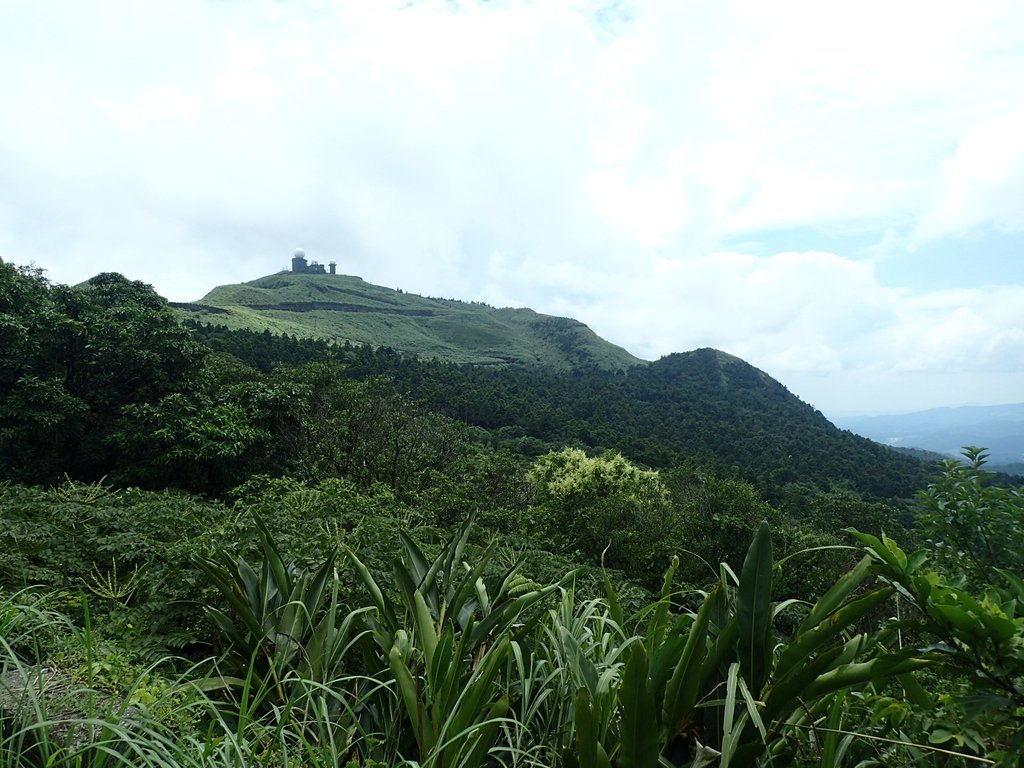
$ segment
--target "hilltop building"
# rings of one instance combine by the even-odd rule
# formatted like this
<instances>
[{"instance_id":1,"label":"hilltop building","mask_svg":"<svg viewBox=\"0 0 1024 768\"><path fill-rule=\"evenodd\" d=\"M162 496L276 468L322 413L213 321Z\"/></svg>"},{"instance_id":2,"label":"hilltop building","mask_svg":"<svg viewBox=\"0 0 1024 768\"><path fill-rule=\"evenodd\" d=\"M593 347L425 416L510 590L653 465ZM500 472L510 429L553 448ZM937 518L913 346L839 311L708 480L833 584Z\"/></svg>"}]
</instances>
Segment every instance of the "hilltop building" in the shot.
<instances>
[{"instance_id":1,"label":"hilltop building","mask_svg":"<svg viewBox=\"0 0 1024 768\"><path fill-rule=\"evenodd\" d=\"M307 262L303 249L297 249L292 257L291 272L297 274L326 274L327 272L324 265L316 261ZM332 261L328 263L329 274L336 275L336 262Z\"/></svg>"}]
</instances>

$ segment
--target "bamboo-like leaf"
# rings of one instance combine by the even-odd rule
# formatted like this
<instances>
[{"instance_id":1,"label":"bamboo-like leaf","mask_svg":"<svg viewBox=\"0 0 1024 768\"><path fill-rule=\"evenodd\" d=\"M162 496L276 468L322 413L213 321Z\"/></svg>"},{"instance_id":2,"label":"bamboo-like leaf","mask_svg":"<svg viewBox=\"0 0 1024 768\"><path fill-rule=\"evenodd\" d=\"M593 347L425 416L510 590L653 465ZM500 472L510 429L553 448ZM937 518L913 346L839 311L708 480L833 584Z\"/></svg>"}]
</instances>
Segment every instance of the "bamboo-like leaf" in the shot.
<instances>
[{"instance_id":1,"label":"bamboo-like leaf","mask_svg":"<svg viewBox=\"0 0 1024 768\"><path fill-rule=\"evenodd\" d=\"M240 689L247 685L250 681L239 677L219 675L215 677L204 678L190 682L190 685L204 692L210 692L221 691L235 688Z\"/></svg>"},{"instance_id":2,"label":"bamboo-like leaf","mask_svg":"<svg viewBox=\"0 0 1024 768\"><path fill-rule=\"evenodd\" d=\"M561 626L557 628L559 640L567 652L567 662L576 672L594 698L598 693L599 678L596 666L586 655L581 652L579 641L567 627Z\"/></svg>"},{"instance_id":3,"label":"bamboo-like leaf","mask_svg":"<svg viewBox=\"0 0 1024 768\"><path fill-rule=\"evenodd\" d=\"M414 593L414 600L413 613L415 628L424 656L425 663L427 667L431 666L438 639L437 631L422 593L417 589Z\"/></svg>"},{"instance_id":4,"label":"bamboo-like leaf","mask_svg":"<svg viewBox=\"0 0 1024 768\"><path fill-rule=\"evenodd\" d=\"M809 656L822 650L833 638L855 626L859 620L892 597L893 591L890 587L883 587L861 596L829 614L824 614L819 625L810 625L805 629L803 625L791 639L780 656L776 669L776 683L784 679L794 670L798 669Z\"/></svg>"},{"instance_id":5,"label":"bamboo-like leaf","mask_svg":"<svg viewBox=\"0 0 1024 768\"><path fill-rule=\"evenodd\" d=\"M745 703L748 717L750 721L754 724L763 740L767 741L767 730L760 713L759 707L744 680L740 677L738 681L738 685L739 691Z\"/></svg>"},{"instance_id":6,"label":"bamboo-like leaf","mask_svg":"<svg viewBox=\"0 0 1024 768\"><path fill-rule=\"evenodd\" d=\"M339 583L335 578L325 613L312 631L305 647L306 664L310 678L323 683L328 682L343 650L342 642L347 634L351 613L347 616L343 626L343 630L339 632L337 625L337 615Z\"/></svg>"},{"instance_id":7,"label":"bamboo-like leaf","mask_svg":"<svg viewBox=\"0 0 1024 768\"><path fill-rule=\"evenodd\" d=\"M821 650L816 654L790 669L786 675L773 681L764 698L766 705L764 718L771 721L783 715L807 700L806 691L817 679L831 670L852 660L863 646L865 639L861 634L842 644L836 644Z\"/></svg>"},{"instance_id":8,"label":"bamboo-like leaf","mask_svg":"<svg viewBox=\"0 0 1024 768\"><path fill-rule=\"evenodd\" d=\"M805 689L805 700L812 701L831 692L860 685L867 682L880 683L897 676L933 665L943 658L938 654L926 656L911 650L904 652L882 655L863 662L850 663L819 676L814 682Z\"/></svg>"},{"instance_id":9,"label":"bamboo-like leaf","mask_svg":"<svg viewBox=\"0 0 1024 768\"><path fill-rule=\"evenodd\" d=\"M632 645L619 688L618 695L621 749L618 754L617 764L623 768L657 768L660 749L657 711L648 676L648 656L644 644L639 642Z\"/></svg>"},{"instance_id":10,"label":"bamboo-like leaf","mask_svg":"<svg viewBox=\"0 0 1024 768\"><path fill-rule=\"evenodd\" d=\"M260 618L254 612L252 607L235 588L230 576L220 565L213 561L205 559L196 559L196 563L207 575L235 611L237 616L245 625L254 638L262 638L265 631Z\"/></svg>"},{"instance_id":11,"label":"bamboo-like leaf","mask_svg":"<svg viewBox=\"0 0 1024 768\"><path fill-rule=\"evenodd\" d=\"M215 624L224 634L232 644L248 653L252 653L262 636L249 634L249 642L239 631L235 623L223 612L211 606L204 606L205 612Z\"/></svg>"},{"instance_id":12,"label":"bamboo-like leaf","mask_svg":"<svg viewBox=\"0 0 1024 768\"><path fill-rule=\"evenodd\" d=\"M334 565L338 551L335 546L307 585L302 598L308 620L312 621L320 608L327 582L334 572Z\"/></svg>"},{"instance_id":13,"label":"bamboo-like leaf","mask_svg":"<svg viewBox=\"0 0 1024 768\"><path fill-rule=\"evenodd\" d=\"M426 720L422 704L419 698L416 684L397 647L393 647L389 653L389 666L414 731L414 734L422 756L429 754L436 743L436 739Z\"/></svg>"},{"instance_id":14,"label":"bamboo-like leaf","mask_svg":"<svg viewBox=\"0 0 1024 768\"><path fill-rule=\"evenodd\" d=\"M907 557L903 555L902 562L896 552L903 553L896 548L889 546L890 540L886 542L870 534L860 532L853 528L846 528L845 531L861 541L868 553L876 563L888 567L882 569L891 577L906 577Z\"/></svg>"},{"instance_id":15,"label":"bamboo-like leaf","mask_svg":"<svg viewBox=\"0 0 1024 768\"><path fill-rule=\"evenodd\" d=\"M555 584L524 594L493 609L491 613L484 617L473 626L470 647L478 647L491 633L502 632L519 619L522 613L555 591L559 585Z\"/></svg>"},{"instance_id":16,"label":"bamboo-like leaf","mask_svg":"<svg viewBox=\"0 0 1024 768\"><path fill-rule=\"evenodd\" d=\"M464 550L471 532L472 518L464 522L432 564L423 580L421 588L425 593L434 590L441 592L436 585L438 574L443 567L443 577L445 581L444 592L446 597L451 587L451 583L462 560Z\"/></svg>"},{"instance_id":17,"label":"bamboo-like leaf","mask_svg":"<svg viewBox=\"0 0 1024 768\"><path fill-rule=\"evenodd\" d=\"M523 562L521 557L517 557L515 560L498 581L498 587L494 595L494 599L497 600L504 598L507 594L515 578L519 574Z\"/></svg>"},{"instance_id":18,"label":"bamboo-like leaf","mask_svg":"<svg viewBox=\"0 0 1024 768\"><path fill-rule=\"evenodd\" d=\"M460 580L457 587L450 586L449 610L458 615L462 612L466 602L475 596L475 583L482 575L493 555L496 542L492 542L480 556L474 565Z\"/></svg>"},{"instance_id":19,"label":"bamboo-like leaf","mask_svg":"<svg viewBox=\"0 0 1024 768\"><path fill-rule=\"evenodd\" d=\"M840 606L863 582L870 570L871 559L868 555L860 560L856 566L837 580L833 585L814 605L796 631L797 635L818 624Z\"/></svg>"},{"instance_id":20,"label":"bamboo-like leaf","mask_svg":"<svg viewBox=\"0 0 1024 768\"><path fill-rule=\"evenodd\" d=\"M622 627L625 621L623 609L617 593L612 583L607 570L603 570L605 596L610 616L617 626Z\"/></svg>"},{"instance_id":21,"label":"bamboo-like leaf","mask_svg":"<svg viewBox=\"0 0 1024 768\"><path fill-rule=\"evenodd\" d=\"M645 641L649 654L663 642L668 626L668 618L672 592L672 580L679 564L678 556L674 556L664 574L660 596L646 632Z\"/></svg>"},{"instance_id":22,"label":"bamboo-like leaf","mask_svg":"<svg viewBox=\"0 0 1024 768\"><path fill-rule=\"evenodd\" d=\"M688 638L688 633L693 621L693 616L685 614L674 618L663 639L659 646L652 651L649 657L649 673L656 701L662 702L666 687L680 660Z\"/></svg>"},{"instance_id":23,"label":"bamboo-like leaf","mask_svg":"<svg viewBox=\"0 0 1024 768\"><path fill-rule=\"evenodd\" d=\"M413 576L416 586L420 587L429 569L426 559L418 545L414 542L405 530L399 530L399 536L408 566Z\"/></svg>"},{"instance_id":24,"label":"bamboo-like leaf","mask_svg":"<svg viewBox=\"0 0 1024 768\"><path fill-rule=\"evenodd\" d=\"M265 563L271 568L273 575L273 582L281 594L288 594L290 590L290 581L280 553L269 531L261 517L255 516L255 521L261 541Z\"/></svg>"},{"instance_id":25,"label":"bamboo-like leaf","mask_svg":"<svg viewBox=\"0 0 1024 768\"><path fill-rule=\"evenodd\" d=\"M236 588L246 600L253 614L262 620L266 613L268 597L261 583L260 578L248 563L243 558L239 558L235 567L237 575Z\"/></svg>"},{"instance_id":26,"label":"bamboo-like leaf","mask_svg":"<svg viewBox=\"0 0 1024 768\"><path fill-rule=\"evenodd\" d=\"M770 529L766 520L761 525L750 546L742 568L737 598L738 646L741 673L755 695L759 695L768 677L772 651L770 637L772 611L771 600L773 569Z\"/></svg>"},{"instance_id":27,"label":"bamboo-like leaf","mask_svg":"<svg viewBox=\"0 0 1024 768\"><path fill-rule=\"evenodd\" d=\"M493 746L502 720L508 712L509 702L507 695L503 695L495 703L490 706L479 723L467 736L469 741L473 746L461 764L468 767L484 765L484 758Z\"/></svg>"},{"instance_id":28,"label":"bamboo-like leaf","mask_svg":"<svg viewBox=\"0 0 1024 768\"><path fill-rule=\"evenodd\" d=\"M920 684L912 674L905 673L898 676L899 681L903 688L904 695L909 702L923 711L928 711L936 706L932 697Z\"/></svg>"},{"instance_id":29,"label":"bamboo-like leaf","mask_svg":"<svg viewBox=\"0 0 1024 768\"><path fill-rule=\"evenodd\" d=\"M485 582L482 578L478 578L474 583L474 587L476 595L476 600L482 613L485 615L489 613L491 609L491 603ZM460 616L460 624L464 625Z\"/></svg>"},{"instance_id":30,"label":"bamboo-like leaf","mask_svg":"<svg viewBox=\"0 0 1024 768\"><path fill-rule=\"evenodd\" d=\"M734 616L721 628L717 637L706 654L699 671L699 686L704 687L712 677L722 666L728 657L734 654L740 627ZM717 612L716 608L712 608L712 615ZM725 603L724 597L721 603Z\"/></svg>"},{"instance_id":31,"label":"bamboo-like leaf","mask_svg":"<svg viewBox=\"0 0 1024 768\"><path fill-rule=\"evenodd\" d=\"M576 751L576 756L581 766L595 765L597 761L596 752L599 737L595 722L591 696L586 688L579 688L576 694L574 704L574 720Z\"/></svg>"},{"instance_id":32,"label":"bamboo-like leaf","mask_svg":"<svg viewBox=\"0 0 1024 768\"><path fill-rule=\"evenodd\" d=\"M736 717L737 709L736 704L738 689L738 682L741 671L741 662L733 662L729 668L726 683L726 696L724 704L724 714L721 757L721 768L728 768L739 746L739 740L746 721L744 714L740 712L740 718Z\"/></svg>"},{"instance_id":33,"label":"bamboo-like leaf","mask_svg":"<svg viewBox=\"0 0 1024 768\"><path fill-rule=\"evenodd\" d=\"M379 587L367 568L351 549L346 548L346 552L353 564L357 574L369 593L372 600L386 626L389 635L397 630L400 626L390 605L384 598Z\"/></svg>"},{"instance_id":34,"label":"bamboo-like leaf","mask_svg":"<svg viewBox=\"0 0 1024 768\"><path fill-rule=\"evenodd\" d=\"M393 571L400 598L408 615L412 615L414 611L415 601L415 593L419 589L415 577L408 569L405 563L401 559L396 558L393 563ZM434 615L437 615L436 610Z\"/></svg>"},{"instance_id":35,"label":"bamboo-like leaf","mask_svg":"<svg viewBox=\"0 0 1024 768\"><path fill-rule=\"evenodd\" d=\"M707 653L707 644L708 627L714 601L722 599L720 589L716 588L706 596L689 631L686 644L666 689L662 711L663 724L669 739L678 731L679 724L695 705L700 682L698 671Z\"/></svg>"},{"instance_id":36,"label":"bamboo-like leaf","mask_svg":"<svg viewBox=\"0 0 1024 768\"><path fill-rule=\"evenodd\" d=\"M437 710L437 714L432 716L436 719L448 716L453 710L456 700L462 692L460 688L466 681L465 650L465 636L460 634L456 643L454 627L449 622L440 634L424 692L431 706Z\"/></svg>"},{"instance_id":37,"label":"bamboo-like leaf","mask_svg":"<svg viewBox=\"0 0 1024 768\"><path fill-rule=\"evenodd\" d=\"M499 670L503 665L509 653L510 642L506 634L489 649L480 665L475 669L452 709L445 727L446 731L460 732L479 719L484 708L488 701L492 700L496 691L494 680Z\"/></svg>"}]
</instances>

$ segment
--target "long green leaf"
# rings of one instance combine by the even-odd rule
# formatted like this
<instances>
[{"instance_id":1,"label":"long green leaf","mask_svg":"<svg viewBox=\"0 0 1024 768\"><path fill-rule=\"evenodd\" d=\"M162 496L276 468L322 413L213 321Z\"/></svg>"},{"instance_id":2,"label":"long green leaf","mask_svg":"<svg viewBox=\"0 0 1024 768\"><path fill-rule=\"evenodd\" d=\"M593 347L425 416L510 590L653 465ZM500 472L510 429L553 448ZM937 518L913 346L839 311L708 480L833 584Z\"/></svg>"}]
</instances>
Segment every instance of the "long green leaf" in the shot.
<instances>
[{"instance_id":1,"label":"long green leaf","mask_svg":"<svg viewBox=\"0 0 1024 768\"><path fill-rule=\"evenodd\" d=\"M933 665L944 658L939 655L922 655L913 650L882 655L863 662L851 663L830 671L820 676L804 690L805 700L809 702L834 691L853 687L868 682L879 684L891 678Z\"/></svg>"},{"instance_id":2,"label":"long green leaf","mask_svg":"<svg viewBox=\"0 0 1024 768\"><path fill-rule=\"evenodd\" d=\"M729 768L732 760L736 753L741 735L747 720L742 712L737 719L737 699L739 676L741 672L741 662L733 662L729 668L726 683L726 696L724 706L724 715L722 739L721 762L721 768Z\"/></svg>"},{"instance_id":3,"label":"long green leaf","mask_svg":"<svg viewBox=\"0 0 1024 768\"><path fill-rule=\"evenodd\" d=\"M672 592L672 581L679 564L678 555L673 557L663 576L662 586L659 599L648 626L645 638L645 643L650 654L663 642L668 627L668 618Z\"/></svg>"},{"instance_id":4,"label":"long green leaf","mask_svg":"<svg viewBox=\"0 0 1024 768\"><path fill-rule=\"evenodd\" d=\"M429 668L433 661L434 652L438 642L438 634L422 593L417 589L414 593L414 599L413 614L416 632L424 657L425 664Z\"/></svg>"},{"instance_id":5,"label":"long green leaf","mask_svg":"<svg viewBox=\"0 0 1024 768\"><path fill-rule=\"evenodd\" d=\"M435 735L428 726L422 704L418 695L417 687L398 647L393 647L389 653L389 666L396 683L397 688L413 727L416 740L422 757L429 754L436 742Z\"/></svg>"},{"instance_id":6,"label":"long green leaf","mask_svg":"<svg viewBox=\"0 0 1024 768\"><path fill-rule=\"evenodd\" d=\"M451 584L449 591L451 596L449 602L449 611L458 616L462 613L466 603L471 598L475 599L475 586L492 558L496 542L492 542L480 556L470 570L461 577L456 588Z\"/></svg>"},{"instance_id":7,"label":"long green leaf","mask_svg":"<svg viewBox=\"0 0 1024 768\"><path fill-rule=\"evenodd\" d=\"M381 590L367 568L351 549L346 548L346 552L353 564L357 574L369 593L374 604L384 622L389 635L395 632L400 626L390 605L384 598Z\"/></svg>"},{"instance_id":8,"label":"long green leaf","mask_svg":"<svg viewBox=\"0 0 1024 768\"><path fill-rule=\"evenodd\" d=\"M256 615L248 601L244 599L237 589L231 579L230 574L215 562L207 559L196 559L196 563L204 572L234 609L238 617L245 625L254 638L261 638L265 631L260 618Z\"/></svg>"},{"instance_id":9,"label":"long green leaf","mask_svg":"<svg viewBox=\"0 0 1024 768\"><path fill-rule=\"evenodd\" d=\"M695 704L700 683L698 671L707 653L708 624L715 600L722 599L720 589L716 588L706 596L689 631L686 643L678 663L666 688L662 711L662 719L667 738L671 739L678 731L682 720L691 712Z\"/></svg>"},{"instance_id":10,"label":"long green leaf","mask_svg":"<svg viewBox=\"0 0 1024 768\"><path fill-rule=\"evenodd\" d=\"M621 748L617 763L622 768L657 768L660 749L657 711L648 676L648 654L642 642L634 643L630 651L618 693L618 704Z\"/></svg>"},{"instance_id":11,"label":"long green leaf","mask_svg":"<svg viewBox=\"0 0 1024 768\"><path fill-rule=\"evenodd\" d=\"M463 766L470 767L484 765L484 759L496 741L498 730L509 708L509 700L507 695L503 695L489 707L482 719L475 728L466 733L467 741L473 745L466 757L460 761ZM457 736L463 736L462 732Z\"/></svg>"},{"instance_id":12,"label":"long green leaf","mask_svg":"<svg viewBox=\"0 0 1024 768\"><path fill-rule=\"evenodd\" d=\"M776 685L802 665L808 657L821 651L838 635L851 629L863 618L889 599L894 592L890 587L883 587L863 595L828 614L824 615L820 624L803 628L794 635L781 654L776 669Z\"/></svg>"},{"instance_id":13,"label":"long green leaf","mask_svg":"<svg viewBox=\"0 0 1024 768\"><path fill-rule=\"evenodd\" d=\"M855 567L838 579L835 583L814 605L795 633L799 634L816 625L838 608L863 582L870 570L871 560L870 556L864 556Z\"/></svg>"},{"instance_id":14,"label":"long green leaf","mask_svg":"<svg viewBox=\"0 0 1024 768\"><path fill-rule=\"evenodd\" d=\"M261 517L255 516L255 522L258 528L263 550L264 561L273 572L273 582L280 594L287 595L291 590L291 582L285 564L269 530Z\"/></svg>"},{"instance_id":15,"label":"long green leaf","mask_svg":"<svg viewBox=\"0 0 1024 768\"><path fill-rule=\"evenodd\" d=\"M405 530L399 530L399 536L410 570L413 575L416 586L422 586L422 581L425 577L429 569L426 559L418 545L411 538Z\"/></svg>"},{"instance_id":16,"label":"long green leaf","mask_svg":"<svg viewBox=\"0 0 1024 768\"><path fill-rule=\"evenodd\" d=\"M741 571L737 597L738 649L740 672L754 694L759 695L768 677L772 651L770 637L772 610L771 601L773 569L771 535L768 523L763 521L750 546Z\"/></svg>"},{"instance_id":17,"label":"long green leaf","mask_svg":"<svg viewBox=\"0 0 1024 768\"><path fill-rule=\"evenodd\" d=\"M581 766L596 765L596 754L598 739L598 732L596 727L591 696L587 688L579 688L576 694L574 704L574 717L576 756Z\"/></svg>"},{"instance_id":18,"label":"long green leaf","mask_svg":"<svg viewBox=\"0 0 1024 768\"><path fill-rule=\"evenodd\" d=\"M309 582L302 597L308 619L311 622L320 609L325 589L328 581L334 572L334 566L338 551L335 546Z\"/></svg>"}]
</instances>

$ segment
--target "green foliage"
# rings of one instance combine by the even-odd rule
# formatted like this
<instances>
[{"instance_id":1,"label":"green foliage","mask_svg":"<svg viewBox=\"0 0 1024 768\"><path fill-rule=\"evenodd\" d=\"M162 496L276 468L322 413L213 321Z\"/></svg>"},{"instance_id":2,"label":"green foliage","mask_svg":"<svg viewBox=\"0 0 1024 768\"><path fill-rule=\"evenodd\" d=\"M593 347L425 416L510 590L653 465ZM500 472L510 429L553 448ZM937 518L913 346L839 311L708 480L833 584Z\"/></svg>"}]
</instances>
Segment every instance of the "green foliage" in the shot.
<instances>
[{"instance_id":1,"label":"green foliage","mask_svg":"<svg viewBox=\"0 0 1024 768\"><path fill-rule=\"evenodd\" d=\"M69 481L53 490L16 486L0 487L0 547L6 555L0 559L0 587L18 589L42 583L55 592L57 602L74 616L80 609L79 592L92 593L99 634L105 637L116 636L142 659L151 660L202 640L203 634L188 602L200 598L206 583L190 564L192 555L228 516L225 509L176 493L149 493L136 490L115 491L99 484L85 485Z\"/></svg>"},{"instance_id":2,"label":"green foliage","mask_svg":"<svg viewBox=\"0 0 1024 768\"><path fill-rule=\"evenodd\" d=\"M658 569L669 558L666 549L666 519L669 515L668 494L657 472L639 468L620 455L610 451L596 457L588 457L582 449L569 448L543 455L534 461L527 476L535 489L533 503L528 513L529 527L537 531L560 551L577 553L590 562L603 562L614 568L625 568L635 577L648 573L651 565Z\"/></svg>"},{"instance_id":3,"label":"green foliage","mask_svg":"<svg viewBox=\"0 0 1024 768\"><path fill-rule=\"evenodd\" d=\"M349 553L377 612L369 625L381 653L385 658L414 735L419 764L437 766L478 766L494 744L510 702L496 683L517 637L528 634L529 623L523 624L531 608L553 592L555 585L513 594L520 565L518 561L499 573L489 586L484 577L495 550L492 543L471 566L463 560L472 525L468 522L461 526L431 561L407 534L401 533L404 556L393 563L400 607L391 604L374 577L354 553Z\"/></svg>"},{"instance_id":4,"label":"green foliage","mask_svg":"<svg viewBox=\"0 0 1024 768\"><path fill-rule=\"evenodd\" d=\"M756 485L770 502L779 504L785 488L801 483L825 490L846 487L877 497L905 497L928 483L927 464L837 428L766 375L734 357L708 349L670 356L654 363L624 367L625 373L593 367L579 368L570 374L542 365L455 365L398 354L393 349L339 344L332 348L305 340L292 349L282 338L261 334L205 328L197 332L216 349L228 351L255 365L273 368L273 360L341 361L347 379L387 378L395 391L435 412L488 431L496 442L525 456L535 456L570 445L585 446L592 455L610 449L652 468L698 465L710 474L741 479ZM423 358L437 357L429 345L414 350Z\"/></svg>"},{"instance_id":5,"label":"green foliage","mask_svg":"<svg viewBox=\"0 0 1024 768\"><path fill-rule=\"evenodd\" d=\"M768 377L730 356L704 349L617 374L590 368L575 327L535 316L492 314L493 322L526 323L575 369L571 376L539 368L483 369L417 362L388 350L199 329L221 352L199 350L148 286L103 274L79 288L52 287L37 270L0 268L0 479L44 481L49 489L0 482L0 765L47 764L552 766L841 765L927 761L937 748L1014 766L1024 749L1022 501L1019 490L996 488L977 448L918 496L918 530L902 505L860 494L902 492L914 487L921 467L835 430ZM459 303L417 299L449 313L433 325L459 344L486 344L497 328L462 324ZM361 306L364 320L388 306L375 288L321 284L324 300ZM853 524L869 557L855 564L833 529ZM226 507L177 492L148 493L125 485L184 488L234 501ZM54 691L69 691L83 706L65 711ZM929 540L931 550L906 554L913 537ZM11 696L28 703L10 718ZM217 639L222 658L204 659Z\"/></svg>"},{"instance_id":6,"label":"green foliage","mask_svg":"<svg viewBox=\"0 0 1024 768\"><path fill-rule=\"evenodd\" d=\"M570 653L584 685L576 691L573 757L566 764L659 765L660 758L675 766L705 757L710 749L720 754L722 765L751 766L765 761L785 765L796 759L794 729L824 717L838 692L876 686L932 662L918 650L891 650L885 646L886 632L856 632L859 621L872 609L892 597L891 589L857 592L870 572L867 557L813 605L791 637L774 641L771 627L782 606L772 601L772 546L768 525L762 525L754 538L737 581L727 575L707 594L698 612L673 616L669 609L671 573L667 574L661 601L647 609L647 624L631 636L623 632L621 620L612 624L612 649L600 644L602 663L615 659L606 672ZM615 594L609 593L611 615L615 615Z\"/></svg>"},{"instance_id":7,"label":"green foliage","mask_svg":"<svg viewBox=\"0 0 1024 768\"><path fill-rule=\"evenodd\" d=\"M69 722L95 722L100 729L72 748L50 735L47 715L28 716L15 731L40 744L56 765L108 748L132 764L148 764L136 755L159 748L168 765L311 765L380 764L459 765L686 765L712 757L730 766L842 764L843 759L896 759L892 741L918 741L920 760L936 745L966 751L1013 754L1012 711L967 712L1008 698L990 687L962 697L948 680L937 704L908 675L943 658L963 665L970 648L986 660L1012 657L1014 639L1006 637L1008 604L974 599L965 590L929 580L929 615L915 621L920 641L898 648L896 629L912 637L909 598L924 560L902 552L890 539L864 539L871 554L806 607L775 597L780 570L769 526L759 525L739 569L722 566L716 583L687 611L675 589L678 561L669 566L657 599L629 608L636 598L606 577L603 597L536 583L524 560L496 541L480 549L468 523L445 537L442 531L420 528L415 536L403 532L393 498L364 496L352 482L335 480L311 488L293 480L260 478L239 489L236 510L197 506L190 527L196 538L177 564L182 581L212 582L215 594L194 586L198 600L182 610L208 605L226 648L217 666L183 667L176 685L139 668L139 655L125 650L126 626L112 621L146 592L147 568L115 562L79 552L82 588L110 593L80 617L87 630L57 630L31 638L55 604L71 610L86 603L57 591L36 609L26 596L14 610L0 599L0 618L6 636L20 638L8 667L41 663L70 670L99 697L91 711L59 716ZM55 506L64 518L78 508L77 535L102 541L103 520L118 520L117 509L133 499L139 530L161 530L186 497L112 491L101 486L67 485L37 501ZM903 594L904 624L878 627L874 618ZM0 754L25 755L32 745L4 736ZM3 499L22 509L33 496L11 486ZM124 702L146 707L144 719L125 721ZM929 632L956 630L931 649ZM331 552L339 542L348 545L350 556L339 560ZM123 588L137 573L143 581L130 597ZM542 601L560 592L562 600L546 610ZM51 701L40 693L38 712L47 712ZM874 573L892 584L872 583Z\"/></svg>"},{"instance_id":8,"label":"green foliage","mask_svg":"<svg viewBox=\"0 0 1024 768\"><path fill-rule=\"evenodd\" d=\"M932 549L906 553L891 539L853 531L873 559L875 571L898 591L904 601L905 628L936 640L935 650L944 655L950 677L946 690L935 703L951 720L932 719L926 722L930 743L954 746L993 757L1000 765L1020 765L1024 747L1024 730L1021 726L1024 703L1024 587L1018 571L1024 555L1024 535L1020 523L1024 518L1024 509L1019 492L987 485L982 450L965 448L966 464L947 463L940 478L918 497L925 531L932 538ZM930 569L932 561L940 570Z\"/></svg>"},{"instance_id":9,"label":"green foliage","mask_svg":"<svg viewBox=\"0 0 1024 768\"><path fill-rule=\"evenodd\" d=\"M158 401L125 406L122 418L109 441L133 459L114 471L114 480L159 488L169 486L219 496L258 473L289 471L292 467L283 436L302 432L303 403L309 394L306 388L294 382L260 376L250 369L240 369L222 358L212 357L198 374L192 391L169 394Z\"/></svg>"},{"instance_id":10,"label":"green foliage","mask_svg":"<svg viewBox=\"0 0 1024 768\"><path fill-rule=\"evenodd\" d=\"M919 522L933 549L932 556L937 564L949 570L962 572L969 584L975 587L1005 582L1002 573L1024 574L1024 495L1019 488L1004 488L992 484L993 474L984 470L987 455L983 449L968 446L964 451L965 462L948 461L943 464L938 480L917 495Z\"/></svg>"},{"instance_id":11,"label":"green foliage","mask_svg":"<svg viewBox=\"0 0 1024 768\"><path fill-rule=\"evenodd\" d=\"M214 558L197 558L196 563L216 587L232 610L226 611L211 605L205 606L206 612L227 642L228 659L236 677L220 676L213 682L228 687L249 683L271 691L278 704L293 700L292 686L296 680L327 684L339 676L353 623L359 613L340 614L338 582L334 570L337 550L332 551L315 572L303 572L293 563L286 564L265 525L257 518L263 557L258 573L244 558L233 559L221 549Z\"/></svg>"},{"instance_id":12,"label":"green foliage","mask_svg":"<svg viewBox=\"0 0 1024 768\"><path fill-rule=\"evenodd\" d=\"M187 391L205 352L178 323L164 300L148 286L111 273L100 274L78 289L50 285L40 271L0 264L0 401L0 477L26 482L53 483L65 474L89 481L110 473L123 458L109 442L110 433L116 430L124 406L155 402L171 393Z\"/></svg>"}]
</instances>

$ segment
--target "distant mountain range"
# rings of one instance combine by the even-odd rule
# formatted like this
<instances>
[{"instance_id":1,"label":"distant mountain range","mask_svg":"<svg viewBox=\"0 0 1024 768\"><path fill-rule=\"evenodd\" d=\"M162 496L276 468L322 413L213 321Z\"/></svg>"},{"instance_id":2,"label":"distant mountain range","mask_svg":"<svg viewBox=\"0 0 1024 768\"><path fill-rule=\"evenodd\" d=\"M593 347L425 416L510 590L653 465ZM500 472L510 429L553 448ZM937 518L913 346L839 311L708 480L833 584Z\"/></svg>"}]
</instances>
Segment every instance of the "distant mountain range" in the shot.
<instances>
[{"instance_id":1,"label":"distant mountain range","mask_svg":"<svg viewBox=\"0 0 1024 768\"><path fill-rule=\"evenodd\" d=\"M964 445L982 446L990 451L989 463L991 468L1014 473L1024 473L1024 403L991 406L971 406L932 409L904 414L861 417L843 417L832 420L839 426L858 434L894 447L922 449L957 457Z\"/></svg>"},{"instance_id":2,"label":"distant mountain range","mask_svg":"<svg viewBox=\"0 0 1024 768\"><path fill-rule=\"evenodd\" d=\"M241 284L218 286L197 302L172 304L185 317L240 329L377 346L386 346L400 352L448 362L484 365L527 364L563 371L595 367L607 370L625 369L642 362L624 349L602 339L583 323L572 319L541 314L529 309L495 308L481 303L424 297L367 283L358 277L342 275L300 274L283 272Z\"/></svg>"}]
</instances>

